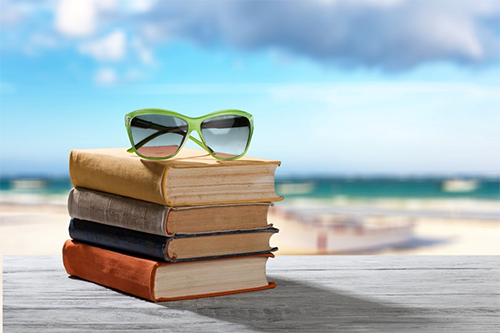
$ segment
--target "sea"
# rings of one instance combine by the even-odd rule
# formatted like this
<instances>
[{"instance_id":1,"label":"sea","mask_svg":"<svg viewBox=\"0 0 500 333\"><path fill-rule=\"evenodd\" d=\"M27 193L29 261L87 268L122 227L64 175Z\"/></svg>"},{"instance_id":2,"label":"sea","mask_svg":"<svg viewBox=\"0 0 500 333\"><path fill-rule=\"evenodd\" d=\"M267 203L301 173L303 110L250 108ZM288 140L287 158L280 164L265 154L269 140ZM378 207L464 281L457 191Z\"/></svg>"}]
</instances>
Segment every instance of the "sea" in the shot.
<instances>
[{"instance_id":1,"label":"sea","mask_svg":"<svg viewBox=\"0 0 500 333\"><path fill-rule=\"evenodd\" d=\"M486 221L500 223L500 179L493 177L294 177L277 179L276 184L277 193L286 198L278 204L289 210L309 214L320 213L362 215L406 216L454 219L459 218L463 220Z\"/></svg>"},{"instance_id":2,"label":"sea","mask_svg":"<svg viewBox=\"0 0 500 333\"><path fill-rule=\"evenodd\" d=\"M466 199L478 201L485 201L500 202L500 177L384 177L369 177L325 176L319 177L315 176L277 177L276 182L276 190L278 194L284 196L286 200L300 199L325 200L342 198L344 200L378 200L382 199L405 200L437 200ZM5 177L0 179L0 200L5 202L7 198L14 199L18 196L29 195L34 197L47 198L66 197L72 187L70 179L63 177Z\"/></svg>"},{"instance_id":3,"label":"sea","mask_svg":"<svg viewBox=\"0 0 500 333\"><path fill-rule=\"evenodd\" d=\"M313 199L325 199L339 197L350 199L431 199L435 200L444 199L456 199L491 200L496 201L500 200L500 178L486 177L462 177L458 178L430 177L424 178L414 177L295 177L293 178L281 178L276 181L277 191L288 198L294 198L305 197Z\"/></svg>"}]
</instances>

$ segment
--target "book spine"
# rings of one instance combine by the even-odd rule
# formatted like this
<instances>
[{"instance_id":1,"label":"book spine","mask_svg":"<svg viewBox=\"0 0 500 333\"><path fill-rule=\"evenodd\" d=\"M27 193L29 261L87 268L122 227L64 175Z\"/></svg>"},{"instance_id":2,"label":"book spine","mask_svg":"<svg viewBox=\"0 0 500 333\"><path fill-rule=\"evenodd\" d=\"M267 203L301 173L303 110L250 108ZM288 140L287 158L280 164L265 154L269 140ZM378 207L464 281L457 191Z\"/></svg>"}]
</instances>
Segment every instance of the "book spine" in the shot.
<instances>
[{"instance_id":1,"label":"book spine","mask_svg":"<svg viewBox=\"0 0 500 333\"><path fill-rule=\"evenodd\" d=\"M69 231L70 237L78 241L94 245L108 249L133 254L154 260L167 261L165 255L168 242L170 238L117 227L110 226L90 221L73 218L70 222Z\"/></svg>"},{"instance_id":2,"label":"book spine","mask_svg":"<svg viewBox=\"0 0 500 333\"><path fill-rule=\"evenodd\" d=\"M126 255L76 242L68 239L63 246L63 263L67 273L72 276L75 276L89 281L125 292L148 300L157 301L154 297L153 293L154 279L158 263L148 260Z\"/></svg>"},{"instance_id":3,"label":"book spine","mask_svg":"<svg viewBox=\"0 0 500 333\"><path fill-rule=\"evenodd\" d=\"M69 168L71 180L74 187L80 187L137 199L155 203L162 205L166 204L164 197L164 179L166 171L166 167L160 163L153 163L149 161L140 159L138 156L124 157L117 155L100 154L96 153L88 152L84 150L72 150L70 154L69 164Z\"/></svg>"},{"instance_id":4,"label":"book spine","mask_svg":"<svg viewBox=\"0 0 500 333\"><path fill-rule=\"evenodd\" d=\"M144 201L116 195L84 189L73 188L70 192L68 200L68 210L71 217L100 223L104 224L158 235L167 236L167 219L169 207L164 206Z\"/></svg>"}]
</instances>

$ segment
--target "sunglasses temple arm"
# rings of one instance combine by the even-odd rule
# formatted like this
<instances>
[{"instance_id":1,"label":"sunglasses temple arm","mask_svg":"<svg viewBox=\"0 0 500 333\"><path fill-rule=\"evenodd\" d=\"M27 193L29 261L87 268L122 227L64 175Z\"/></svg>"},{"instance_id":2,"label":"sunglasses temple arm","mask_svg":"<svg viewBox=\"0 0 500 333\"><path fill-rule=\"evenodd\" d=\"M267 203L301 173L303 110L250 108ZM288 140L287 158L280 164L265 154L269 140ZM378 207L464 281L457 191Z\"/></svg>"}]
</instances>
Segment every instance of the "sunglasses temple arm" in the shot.
<instances>
[{"instance_id":1,"label":"sunglasses temple arm","mask_svg":"<svg viewBox=\"0 0 500 333\"><path fill-rule=\"evenodd\" d=\"M190 135L188 138L190 139L204 149L205 149L205 146L199 140L195 138ZM138 144L136 145L136 149L137 149L143 146L148 141L152 140L153 138L148 137L146 142L142 143L142 141ZM135 148L131 147L126 151L129 153L134 153L134 149ZM213 154L213 150L209 147L207 145L207 147Z\"/></svg>"},{"instance_id":2,"label":"sunglasses temple arm","mask_svg":"<svg viewBox=\"0 0 500 333\"><path fill-rule=\"evenodd\" d=\"M141 148L144 145L155 138L163 134L168 133L172 133L182 135L182 131L180 134L178 131L183 129L179 128L172 128L164 126L147 121L141 121L136 124L136 126L146 128L150 128L158 130L157 132L152 134L145 138L135 145L135 149ZM190 139L204 149L208 148L211 153L215 152L208 146L205 147L202 142L195 138L189 135L188 139ZM134 148L132 147L127 150L127 152L132 153L134 152Z\"/></svg>"},{"instance_id":3,"label":"sunglasses temple arm","mask_svg":"<svg viewBox=\"0 0 500 333\"><path fill-rule=\"evenodd\" d=\"M148 136L139 142L135 144L135 148L138 149L140 148L150 141L163 134L171 132L172 133L181 135L181 133L177 133L169 130L170 129L164 129L160 131L158 131ZM132 149L131 147L128 151L131 149ZM130 151L133 152L133 151L134 150Z\"/></svg>"},{"instance_id":4,"label":"sunglasses temple arm","mask_svg":"<svg viewBox=\"0 0 500 333\"><path fill-rule=\"evenodd\" d=\"M168 133L183 135L187 129L187 126L184 131L184 129L180 127L169 127L161 125L148 121L138 120L134 118L131 122L137 127L142 128L146 128L150 129L157 130L157 132L153 133L140 141L135 146L135 150L140 148L147 143L159 136ZM134 152L132 147L127 150L127 152Z\"/></svg>"},{"instance_id":5,"label":"sunglasses temple arm","mask_svg":"<svg viewBox=\"0 0 500 333\"><path fill-rule=\"evenodd\" d=\"M200 146L202 148L205 150L209 149L207 150L212 154L214 153L214 149L213 151L207 144L206 146L201 142L197 139L195 138L190 135L189 138L190 139Z\"/></svg>"}]
</instances>

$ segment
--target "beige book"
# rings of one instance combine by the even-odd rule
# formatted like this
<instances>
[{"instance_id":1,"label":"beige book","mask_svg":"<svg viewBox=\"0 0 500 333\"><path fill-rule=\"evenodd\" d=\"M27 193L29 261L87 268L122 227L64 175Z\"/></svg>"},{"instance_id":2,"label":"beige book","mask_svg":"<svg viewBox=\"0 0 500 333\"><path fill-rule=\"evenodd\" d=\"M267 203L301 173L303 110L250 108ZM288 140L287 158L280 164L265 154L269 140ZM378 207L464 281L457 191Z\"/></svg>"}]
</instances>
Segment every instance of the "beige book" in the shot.
<instances>
[{"instance_id":1,"label":"beige book","mask_svg":"<svg viewBox=\"0 0 500 333\"><path fill-rule=\"evenodd\" d=\"M204 151L195 149L185 148L180 151L178 155L171 159L160 161L145 160L134 154L126 152L126 148L106 148L104 149L92 149L72 150L70 154L69 165L71 179L73 186L101 191L173 207L235 203L272 202L284 199L277 195L275 189L275 171L280 162L278 161L247 157L232 161L218 161Z\"/></svg>"},{"instance_id":2,"label":"beige book","mask_svg":"<svg viewBox=\"0 0 500 333\"><path fill-rule=\"evenodd\" d=\"M82 188L75 188L70 191L68 199L68 210L71 217L158 235L169 236L177 234L204 233L208 232L263 228L268 227L267 216L270 203L235 204L204 206L178 207L171 207L140 200Z\"/></svg>"}]
</instances>

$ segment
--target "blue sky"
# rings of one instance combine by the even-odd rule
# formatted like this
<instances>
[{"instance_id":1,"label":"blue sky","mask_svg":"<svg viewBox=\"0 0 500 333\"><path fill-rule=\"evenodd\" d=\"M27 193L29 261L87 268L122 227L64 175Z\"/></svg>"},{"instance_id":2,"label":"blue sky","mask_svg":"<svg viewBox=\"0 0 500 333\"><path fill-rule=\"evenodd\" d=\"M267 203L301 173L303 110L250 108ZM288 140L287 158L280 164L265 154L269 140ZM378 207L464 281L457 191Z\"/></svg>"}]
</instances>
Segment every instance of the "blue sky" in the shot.
<instances>
[{"instance_id":1,"label":"blue sky","mask_svg":"<svg viewBox=\"0 0 500 333\"><path fill-rule=\"evenodd\" d=\"M282 160L282 174L452 174L465 173L498 175L500 171L500 9L498 1L448 1L359 0L355 1L244 1L3 1L0 6L0 175L66 175L69 150L74 148L123 147L129 145L122 117L132 110L149 107L164 108L195 116L221 109L232 108L246 110L254 115L256 130L248 155Z\"/></svg>"}]
</instances>

